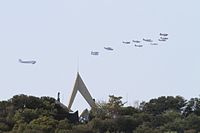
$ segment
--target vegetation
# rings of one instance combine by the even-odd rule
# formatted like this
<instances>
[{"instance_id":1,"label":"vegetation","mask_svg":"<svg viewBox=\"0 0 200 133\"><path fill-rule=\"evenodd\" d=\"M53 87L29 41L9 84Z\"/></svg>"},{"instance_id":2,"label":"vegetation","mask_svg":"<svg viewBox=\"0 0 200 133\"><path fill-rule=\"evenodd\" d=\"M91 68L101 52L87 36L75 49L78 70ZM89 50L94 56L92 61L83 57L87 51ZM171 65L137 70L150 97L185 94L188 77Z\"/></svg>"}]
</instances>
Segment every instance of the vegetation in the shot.
<instances>
[{"instance_id":1,"label":"vegetation","mask_svg":"<svg viewBox=\"0 0 200 133\"><path fill-rule=\"evenodd\" d=\"M56 103L54 98L48 97L42 97L40 98L32 96L22 95L17 95L7 101L0 101L0 133L196 133L200 132L200 98L193 98L189 100L185 100L183 97L179 96L174 97L170 96L164 96L152 99L148 102L144 102L140 103L140 106L136 107L129 106L125 107L122 101L122 97L117 97L113 95L109 96L109 102L99 102L97 108L92 108L89 115L90 119L89 121L82 123L71 123L68 119L64 117L59 117L63 114L68 112L62 108Z\"/></svg>"}]
</instances>

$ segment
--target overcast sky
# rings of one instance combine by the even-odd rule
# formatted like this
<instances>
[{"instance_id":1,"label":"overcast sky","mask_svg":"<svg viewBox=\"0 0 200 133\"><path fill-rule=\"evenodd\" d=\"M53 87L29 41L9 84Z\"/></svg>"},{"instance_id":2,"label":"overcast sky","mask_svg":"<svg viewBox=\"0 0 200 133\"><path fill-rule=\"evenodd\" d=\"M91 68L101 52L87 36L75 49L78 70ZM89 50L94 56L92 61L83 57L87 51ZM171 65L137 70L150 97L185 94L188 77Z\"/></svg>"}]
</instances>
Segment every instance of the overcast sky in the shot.
<instances>
[{"instance_id":1,"label":"overcast sky","mask_svg":"<svg viewBox=\"0 0 200 133\"><path fill-rule=\"evenodd\" d=\"M6 100L17 94L23 94L37 96L46 96L57 97L57 92L61 92L61 101L66 105L73 87L76 76L78 65L81 76L92 95L97 101L108 100L108 95L112 94L123 97L123 101L128 101L128 105L133 105L135 101L148 101L149 99L161 96L173 96L180 95L188 99L192 97L198 97L200 93L200 46L199 42L200 28L200 1L197 0L126 0L58 0L2 0L0 3L0 58L1 62L0 77L0 100ZM140 43L145 45L141 48L134 47L134 44L128 45L123 44L122 41L142 40L144 38L149 38L160 45L155 46L143 41ZM74 110L89 107L79 93L72 107ZM168 33L169 40L165 42L158 42L159 37L159 33ZM28 60L36 60L37 64L20 64L17 59ZM90 51L100 51L99 56L94 56L90 55ZM115 49L113 51L107 51L103 48L109 46Z\"/></svg>"}]
</instances>

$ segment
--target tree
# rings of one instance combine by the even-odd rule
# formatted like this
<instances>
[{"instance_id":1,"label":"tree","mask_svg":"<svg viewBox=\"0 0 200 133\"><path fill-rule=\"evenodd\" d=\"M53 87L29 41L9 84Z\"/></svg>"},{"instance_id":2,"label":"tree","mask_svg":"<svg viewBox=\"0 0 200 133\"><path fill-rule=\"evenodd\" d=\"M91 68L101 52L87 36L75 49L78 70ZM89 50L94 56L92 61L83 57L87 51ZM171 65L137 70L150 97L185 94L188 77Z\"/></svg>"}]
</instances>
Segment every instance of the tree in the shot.
<instances>
[{"instance_id":1,"label":"tree","mask_svg":"<svg viewBox=\"0 0 200 133\"><path fill-rule=\"evenodd\" d=\"M188 129L194 129L197 131L195 132L200 132L200 125L199 127L200 123L200 116L198 116L194 114L190 114L186 119L185 117L185 128Z\"/></svg>"},{"instance_id":2,"label":"tree","mask_svg":"<svg viewBox=\"0 0 200 133\"><path fill-rule=\"evenodd\" d=\"M88 125L90 125L91 128L96 132L103 133L107 131L108 129L109 124L108 124L107 120L103 120L98 118L93 118L95 119L91 119L93 120L89 122Z\"/></svg>"},{"instance_id":3,"label":"tree","mask_svg":"<svg viewBox=\"0 0 200 133\"><path fill-rule=\"evenodd\" d=\"M165 129L163 130L170 132L175 131L179 133L183 133L185 128L185 121L183 119L179 118L176 118L172 121L170 121L164 124L163 128Z\"/></svg>"},{"instance_id":4,"label":"tree","mask_svg":"<svg viewBox=\"0 0 200 133\"><path fill-rule=\"evenodd\" d=\"M162 113L167 110L174 110L180 112L182 112L182 108L186 105L186 100L182 97L178 96L174 97L170 96L164 97L166 96L161 96L163 97L160 97L156 99L152 99L147 103L143 102L141 107L144 112L150 113L154 115L157 115Z\"/></svg>"},{"instance_id":5,"label":"tree","mask_svg":"<svg viewBox=\"0 0 200 133\"><path fill-rule=\"evenodd\" d=\"M57 133L71 130L72 128L72 123L71 125L67 119L63 119L65 120L60 120L58 123L57 128L55 132Z\"/></svg>"},{"instance_id":6,"label":"tree","mask_svg":"<svg viewBox=\"0 0 200 133\"><path fill-rule=\"evenodd\" d=\"M96 133L94 132L93 132L91 128L87 125L77 125L73 127L72 132L73 133Z\"/></svg>"},{"instance_id":7,"label":"tree","mask_svg":"<svg viewBox=\"0 0 200 133\"><path fill-rule=\"evenodd\" d=\"M200 116L200 98L191 98L187 103L184 109L183 114L185 117L186 117L191 114L193 113L199 116Z\"/></svg>"},{"instance_id":8,"label":"tree","mask_svg":"<svg viewBox=\"0 0 200 133\"><path fill-rule=\"evenodd\" d=\"M117 97L113 95L109 95L109 100L106 104L106 102L101 102L97 103L97 107L96 108L92 108L92 110L90 112L90 117L93 118L95 117L103 119L109 118L113 118L119 115L122 110L123 105L124 105L121 100L123 98L119 96L120 97Z\"/></svg>"},{"instance_id":9,"label":"tree","mask_svg":"<svg viewBox=\"0 0 200 133\"><path fill-rule=\"evenodd\" d=\"M114 119L114 121L116 124L116 128L118 132L132 133L132 131L136 129L141 123L136 119L132 117L126 117L128 116L124 117L120 116L122 117L118 117L117 119Z\"/></svg>"},{"instance_id":10,"label":"tree","mask_svg":"<svg viewBox=\"0 0 200 133\"><path fill-rule=\"evenodd\" d=\"M121 108L125 105L122 103L122 99L121 101L122 97L121 96L117 97L113 95L109 95L109 100L107 104L106 104L108 111L112 118L113 117L117 117L115 116L119 115Z\"/></svg>"},{"instance_id":11,"label":"tree","mask_svg":"<svg viewBox=\"0 0 200 133\"><path fill-rule=\"evenodd\" d=\"M58 121L53 119L53 118L45 116L43 116L37 119L35 119L32 121L27 125L27 129L42 131L45 133L54 133L58 123Z\"/></svg>"},{"instance_id":12,"label":"tree","mask_svg":"<svg viewBox=\"0 0 200 133\"><path fill-rule=\"evenodd\" d=\"M14 119L16 122L17 123L21 122L26 123L28 123L35 119L39 117L40 114L36 111L38 110L36 110L25 108L26 109L21 109L17 110L15 114Z\"/></svg>"},{"instance_id":13,"label":"tree","mask_svg":"<svg viewBox=\"0 0 200 133\"><path fill-rule=\"evenodd\" d=\"M162 132L158 129L155 129L150 127L144 123L144 124L139 126L133 133L160 133Z\"/></svg>"},{"instance_id":14,"label":"tree","mask_svg":"<svg viewBox=\"0 0 200 133\"><path fill-rule=\"evenodd\" d=\"M138 109L134 107L129 106L127 107L121 107L119 113L119 115L127 115L131 116L138 113L140 113L142 112Z\"/></svg>"}]
</instances>

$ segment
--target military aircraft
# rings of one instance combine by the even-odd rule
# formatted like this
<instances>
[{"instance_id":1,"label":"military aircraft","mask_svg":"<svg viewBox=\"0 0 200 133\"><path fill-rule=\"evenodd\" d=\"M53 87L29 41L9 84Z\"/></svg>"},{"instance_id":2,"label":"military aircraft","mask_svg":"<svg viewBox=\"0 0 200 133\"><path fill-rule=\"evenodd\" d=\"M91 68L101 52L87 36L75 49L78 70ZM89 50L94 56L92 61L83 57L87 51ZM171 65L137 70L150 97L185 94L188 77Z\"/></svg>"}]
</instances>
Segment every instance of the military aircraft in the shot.
<instances>
[{"instance_id":1,"label":"military aircraft","mask_svg":"<svg viewBox=\"0 0 200 133\"><path fill-rule=\"evenodd\" d=\"M136 44L133 46L138 47L143 47L143 45L136 45Z\"/></svg>"},{"instance_id":2,"label":"military aircraft","mask_svg":"<svg viewBox=\"0 0 200 133\"><path fill-rule=\"evenodd\" d=\"M20 64L21 63L34 64L37 62L32 60L28 61L24 61L20 59L19 60Z\"/></svg>"},{"instance_id":3,"label":"military aircraft","mask_svg":"<svg viewBox=\"0 0 200 133\"><path fill-rule=\"evenodd\" d=\"M140 43L140 41L136 40L132 40L132 42L136 43Z\"/></svg>"},{"instance_id":4,"label":"military aircraft","mask_svg":"<svg viewBox=\"0 0 200 133\"><path fill-rule=\"evenodd\" d=\"M122 43L126 44L130 44L130 41L123 41Z\"/></svg>"},{"instance_id":5,"label":"military aircraft","mask_svg":"<svg viewBox=\"0 0 200 133\"><path fill-rule=\"evenodd\" d=\"M168 36L168 34L164 33L160 33L160 36Z\"/></svg>"},{"instance_id":6,"label":"military aircraft","mask_svg":"<svg viewBox=\"0 0 200 133\"><path fill-rule=\"evenodd\" d=\"M158 39L158 41L166 41L166 39Z\"/></svg>"},{"instance_id":7,"label":"military aircraft","mask_svg":"<svg viewBox=\"0 0 200 133\"><path fill-rule=\"evenodd\" d=\"M153 40L149 39L144 39L143 37L143 41L149 42L153 42Z\"/></svg>"},{"instance_id":8,"label":"military aircraft","mask_svg":"<svg viewBox=\"0 0 200 133\"><path fill-rule=\"evenodd\" d=\"M112 51L113 50L115 50L113 48L109 47L104 47L104 49Z\"/></svg>"},{"instance_id":9,"label":"military aircraft","mask_svg":"<svg viewBox=\"0 0 200 133\"><path fill-rule=\"evenodd\" d=\"M160 37L160 39L167 40L169 38L165 37Z\"/></svg>"},{"instance_id":10,"label":"military aircraft","mask_svg":"<svg viewBox=\"0 0 200 133\"><path fill-rule=\"evenodd\" d=\"M95 51L91 51L91 55L99 55L99 52Z\"/></svg>"},{"instance_id":11,"label":"military aircraft","mask_svg":"<svg viewBox=\"0 0 200 133\"><path fill-rule=\"evenodd\" d=\"M152 45L158 45L158 43L149 43Z\"/></svg>"}]
</instances>

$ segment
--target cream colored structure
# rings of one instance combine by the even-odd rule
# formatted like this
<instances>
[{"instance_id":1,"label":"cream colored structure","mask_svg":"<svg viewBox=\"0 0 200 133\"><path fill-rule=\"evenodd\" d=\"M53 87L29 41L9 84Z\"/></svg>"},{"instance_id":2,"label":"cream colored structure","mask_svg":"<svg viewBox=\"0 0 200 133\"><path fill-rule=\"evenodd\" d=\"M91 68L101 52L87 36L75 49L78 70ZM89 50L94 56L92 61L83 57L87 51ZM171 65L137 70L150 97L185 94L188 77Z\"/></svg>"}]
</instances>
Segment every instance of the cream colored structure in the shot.
<instances>
[{"instance_id":1,"label":"cream colored structure","mask_svg":"<svg viewBox=\"0 0 200 133\"><path fill-rule=\"evenodd\" d=\"M77 75L74 87L72 91L72 94L71 94L68 106L68 109L71 110L71 106L72 106L74 100L78 90L80 93L84 98L90 106L92 108L96 106L95 103L95 102L89 92L86 86L80 76L78 72Z\"/></svg>"}]
</instances>

